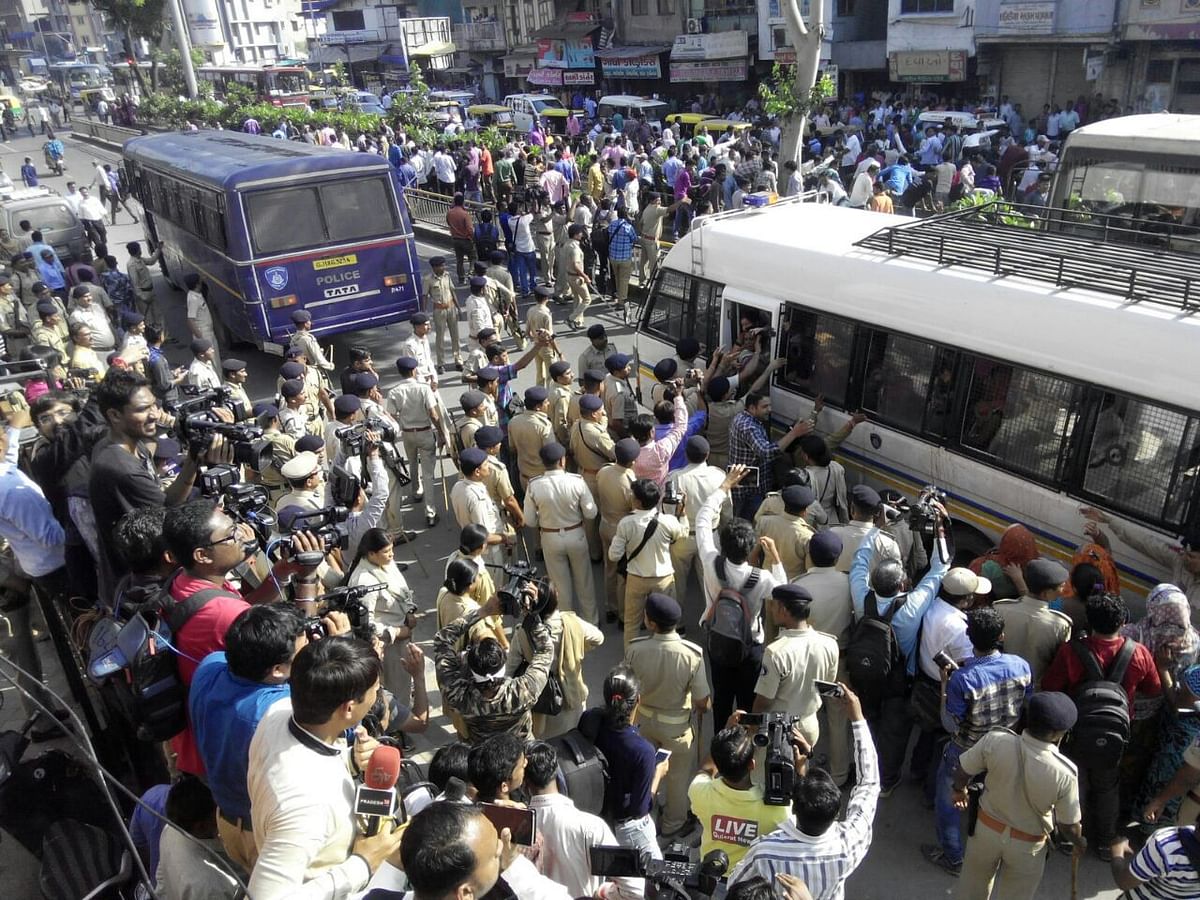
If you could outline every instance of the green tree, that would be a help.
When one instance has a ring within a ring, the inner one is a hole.
[[[801,11],[801,0],[781,0],[780,4],[786,23],[786,30],[796,54],[796,63],[792,72],[793,79],[790,93],[795,103],[794,111],[781,118],[780,160],[785,161],[790,159],[799,162],[803,136],[814,89],[818,82],[821,45],[824,34],[825,0],[808,0],[809,16],[806,23]]]
[[[156,88],[173,96],[187,96],[187,90],[182,63],[182,58],[178,49],[173,48],[168,50],[155,50],[152,54],[152,78]],[[204,63],[205,59],[203,52],[193,47],[190,53],[194,67]]]
[[[90,0],[91,5],[105,14],[123,34],[123,49],[127,57],[134,57],[132,41],[142,37],[155,46],[161,41],[168,13],[164,0]],[[151,93],[140,70],[135,67],[133,71],[144,97]],[[152,67],[151,81],[154,88],[154,71]]]

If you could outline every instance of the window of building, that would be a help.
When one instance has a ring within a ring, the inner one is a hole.
[[[781,348],[787,362],[780,376],[780,383],[787,388],[814,397],[821,394],[832,405],[845,407],[855,328],[851,322],[789,306],[783,318]]]
[[[364,10],[345,10],[343,11],[334,11],[332,15],[334,31],[342,31],[363,30],[365,26]]]
[[[657,4],[657,11],[660,16],[676,15],[676,7],[675,0],[656,0]]]
[[[632,16],[644,16],[649,14],[648,4],[648,0],[630,0],[630,11]]]
[[[1146,79],[1147,83],[1168,84],[1172,81],[1174,68],[1174,59],[1157,59],[1148,61]]]
[[[901,0],[901,14],[953,13],[954,9],[954,0]]]
[[[966,414],[961,434],[961,445],[992,458],[998,464],[1043,482],[1055,482],[1062,478],[1066,447],[1077,422],[1082,394],[1080,385],[985,358],[975,360],[970,380]]]
[[[836,9],[836,15],[839,17],[850,17],[854,16],[855,6],[855,0],[837,0]]]

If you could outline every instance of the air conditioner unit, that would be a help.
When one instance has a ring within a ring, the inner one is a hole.
[[[688,18],[686,22],[686,34],[700,34],[702,31],[702,27],[701,20],[697,18]]]

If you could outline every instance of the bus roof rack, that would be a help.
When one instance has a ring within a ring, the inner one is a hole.
[[[1157,304],[1190,314],[1200,311],[1200,253],[1160,249],[1163,244],[1200,249],[1198,236],[1178,237],[1161,223],[1055,208],[1031,207],[994,200],[981,205],[886,227],[856,242],[858,246],[891,254],[929,260],[944,266],[957,266],[1053,284],[1059,288],[1078,288],[1119,296],[1128,301]]]

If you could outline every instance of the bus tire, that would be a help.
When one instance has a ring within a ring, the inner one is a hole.
[[[985,533],[977,528],[958,519],[953,519],[952,523],[954,546],[953,566],[966,566],[975,559],[985,554],[995,546],[995,541]]]

